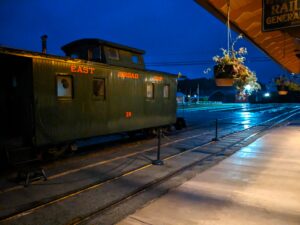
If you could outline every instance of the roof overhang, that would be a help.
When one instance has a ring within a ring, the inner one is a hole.
[[[300,26],[265,32],[262,31],[262,0],[230,0],[230,21],[231,26],[236,32],[241,33],[248,39],[283,67],[291,73],[300,74]],[[227,19],[227,3],[229,0],[194,0],[200,5],[226,24]]]

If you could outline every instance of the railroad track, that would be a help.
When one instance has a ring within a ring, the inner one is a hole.
[[[184,130],[185,135],[182,137],[177,135],[182,133],[182,131],[172,131],[171,136],[175,136],[175,139],[168,138],[168,141],[163,144],[163,146],[167,146],[171,144],[177,143],[200,137],[207,135],[213,137],[214,133],[215,120],[209,120],[207,122],[191,126],[190,126]],[[99,162],[94,163],[83,167],[77,168],[67,171],[57,173],[48,177],[49,180],[68,174],[78,172],[79,170],[86,169],[104,164],[124,158],[126,158],[145,152],[154,150],[158,147],[154,145],[154,146],[128,154],[117,156],[113,159],[106,160]],[[233,123],[229,121],[234,118],[235,120],[236,116],[232,116],[220,119],[219,120],[219,125],[224,125],[217,128],[223,137],[234,132],[242,131],[248,128],[241,128],[242,123]],[[6,193],[6,192],[22,188],[24,188],[22,184],[14,187],[2,190],[0,190],[0,194]],[[268,120],[251,125],[249,128],[256,126],[263,123],[267,121],[271,121],[277,118],[275,115],[274,117]],[[280,111],[276,113],[281,113],[281,111]],[[229,131],[233,129],[235,131]],[[38,181],[33,183],[39,183]],[[198,133],[201,129],[200,134]],[[211,139],[209,137],[209,142]],[[185,134],[188,133],[188,135]],[[144,144],[144,142],[141,143]],[[271,107],[266,107],[269,108]],[[256,109],[258,108],[253,108]],[[208,141],[204,142],[205,143]]]
[[[187,131],[197,129],[203,128],[207,129],[215,126],[215,123],[216,119],[211,119],[207,121],[201,123],[197,122],[198,119],[194,120],[187,120],[188,126],[186,129]],[[249,109],[245,111],[240,111],[240,113],[253,112],[265,112],[270,110],[274,111],[273,114],[276,114],[272,117],[276,117],[276,115],[280,115],[282,113],[287,110],[285,107],[278,106],[276,107],[257,107]],[[220,129],[229,129],[236,126],[237,127],[241,125],[246,125],[241,123],[233,122],[230,120],[236,120],[237,116],[226,116],[225,118],[223,114],[222,117],[218,119],[219,123],[219,125],[230,125],[230,127],[220,127]],[[263,122],[262,120],[262,122],[258,122],[251,125],[248,127],[256,126],[256,124],[259,124]],[[292,107],[288,109],[288,111],[290,110],[297,109],[297,107]],[[243,128],[239,129],[243,131]]]
[[[102,206],[91,212],[76,218],[68,221],[67,224],[85,224],[90,220],[124,203],[128,200],[145,192],[173,177],[192,167],[219,155],[225,154],[227,150],[241,143],[259,136],[260,134],[273,127],[286,121],[293,116],[299,113],[299,109],[295,109],[276,116],[268,120],[264,121],[246,129],[228,133],[223,132],[222,129],[227,130],[225,127],[220,129],[220,138],[225,139],[230,136],[239,133],[241,134],[249,131],[245,137],[241,137],[239,140],[235,141],[215,152],[208,153],[201,159],[184,166],[171,172],[164,176],[146,183],[135,190]],[[2,217],[0,221],[0,224],[19,224],[23,217],[29,217],[39,213],[42,210],[47,210],[48,207],[54,207],[58,204],[87,192],[108,184],[111,184],[123,178],[147,169],[152,166],[151,163],[145,163],[142,165],[113,177],[111,177],[76,190],[77,191],[68,192],[67,195],[58,196],[47,201],[37,202],[29,207],[29,205],[18,211]],[[205,140],[202,145],[192,147],[192,148],[185,149],[173,154],[165,155],[164,157],[164,161],[172,160],[173,159],[197,150],[213,143],[209,140]],[[161,146],[166,147],[172,145],[181,143],[185,141],[197,138],[204,135],[202,134],[189,135],[186,137],[168,141]],[[93,165],[88,165],[85,169],[91,168],[122,159],[124,159],[135,156],[142,153],[140,152],[122,156],[118,158],[108,161],[103,161]],[[154,146],[143,150],[142,152],[147,152],[154,151],[156,147]],[[66,175],[66,173],[64,174],[56,175],[49,178],[52,179]],[[78,172],[79,170],[75,171],[69,171],[69,174]]]

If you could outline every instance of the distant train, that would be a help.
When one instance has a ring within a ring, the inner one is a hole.
[[[2,155],[6,152],[24,149],[44,150],[69,145],[76,140],[108,134],[141,130],[150,130],[155,128],[168,126],[176,123],[176,101],[177,79],[175,75],[145,69],[143,58],[144,51],[98,39],[82,39],[70,43],[62,47],[67,57],[56,56],[47,54],[45,48],[42,53],[0,47],[0,102],[1,106],[0,127],[0,147]]]

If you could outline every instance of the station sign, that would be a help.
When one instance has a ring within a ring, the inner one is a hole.
[[[300,26],[300,0],[263,0],[262,25],[262,30],[264,31],[268,31],[284,29],[284,28]]]

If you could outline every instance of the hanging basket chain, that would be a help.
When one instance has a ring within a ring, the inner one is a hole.
[[[238,91],[240,98],[244,98],[246,96],[251,94],[251,92],[260,89],[260,86],[257,82],[256,74],[247,67],[244,63],[246,58],[243,55],[247,54],[247,49],[242,47],[235,51],[235,45],[238,40],[242,38],[241,34],[233,40],[232,39],[230,14],[231,12],[231,0],[223,0],[225,3],[224,7],[228,6],[224,11],[224,16],[228,17],[225,19],[227,28],[227,49],[222,48],[223,56],[215,55],[217,56],[212,57],[216,64],[214,67],[214,76],[217,86],[230,86],[234,85]],[[248,86],[251,88],[246,90],[246,86]],[[227,10],[227,15],[225,14]]]
[[[231,38],[230,23],[230,0],[227,0],[227,50],[230,55],[230,42]]]

